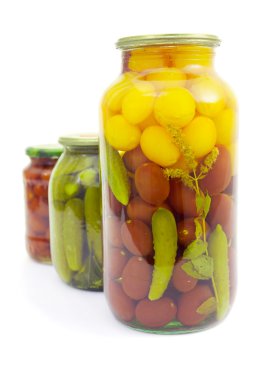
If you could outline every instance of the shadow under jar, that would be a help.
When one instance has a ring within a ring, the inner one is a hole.
[[[218,77],[213,67],[214,48],[220,44],[218,37],[207,35],[159,35],[121,38],[116,45],[123,51],[123,71],[119,79],[105,93],[101,105],[102,123],[100,145],[102,172],[104,245],[104,286],[109,306],[118,320],[138,330],[163,334],[184,333],[202,330],[215,324],[227,315],[234,297],[235,285],[235,233],[236,133],[236,99],[226,83]]]
[[[53,172],[50,182],[49,200],[51,244],[52,260],[57,272],[63,281],[79,289],[92,290],[103,290],[103,275],[102,264],[103,260],[102,239],[101,191],[99,173],[98,146],[98,137],[89,135],[75,135],[73,136],[64,136],[59,139],[60,144],[64,145],[64,151]]]
[[[49,222],[48,197],[48,186],[50,177],[53,169],[57,161],[63,150],[60,146],[47,145],[45,146],[35,146],[26,148],[26,153],[31,159],[30,164],[23,170],[23,175],[25,191],[26,215],[26,244],[29,255],[34,259],[40,262],[47,263],[51,263],[50,245]]]

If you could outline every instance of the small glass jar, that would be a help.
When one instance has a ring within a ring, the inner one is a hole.
[[[233,300],[235,285],[234,277],[236,241],[235,227],[236,223],[235,209],[236,159],[237,132],[236,123],[236,101],[227,84],[219,78],[213,67],[214,48],[220,44],[218,37],[206,35],[159,35],[121,38],[116,46],[123,50],[123,71],[117,82],[108,89],[102,101],[101,156],[103,192],[104,264],[104,285],[107,298],[112,311],[119,320],[135,329],[164,334],[189,332],[202,330],[219,322],[228,314]]]
[[[47,145],[45,146],[38,146],[28,147],[26,150],[26,154],[30,157],[31,161],[29,165],[23,170],[23,175],[25,190],[26,214],[26,244],[28,252],[32,258],[38,261],[46,263],[51,263],[50,245],[49,222],[48,197],[48,186],[51,173],[57,161],[63,150],[60,146]]]
[[[63,281],[79,289],[92,290],[102,290],[103,286],[102,279],[103,275],[102,264],[103,266],[101,207],[101,192],[99,175],[98,144],[98,136],[84,135],[75,135],[73,136],[64,136],[59,139],[59,143],[64,146],[64,153],[54,169],[50,182],[49,201],[51,246],[52,260],[57,272]]]

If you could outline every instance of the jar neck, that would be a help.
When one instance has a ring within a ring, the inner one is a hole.
[[[83,154],[98,154],[98,146],[65,146],[64,148],[64,152],[65,154],[69,154],[73,155],[74,154],[78,155]]]
[[[135,72],[143,72],[151,70],[172,67],[185,70],[190,67],[197,67],[212,68],[214,59],[214,49],[206,46],[188,45],[174,45],[176,46],[148,47],[140,48],[124,51],[122,55],[122,72],[132,71]]]

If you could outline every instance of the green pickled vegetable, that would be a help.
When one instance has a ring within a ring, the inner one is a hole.
[[[93,186],[95,185],[98,180],[98,172],[96,169],[92,168],[88,168],[79,173],[78,177],[82,185],[86,187]]]
[[[229,308],[230,291],[229,290],[229,275],[228,252],[228,243],[226,235],[221,226],[218,224],[215,229],[210,235],[209,239],[208,244],[209,253],[213,259],[213,263],[214,271],[213,276],[217,294],[217,319],[222,319],[226,314]]]
[[[106,144],[107,168],[108,183],[112,192],[117,200],[124,205],[128,204],[130,196],[130,185],[126,169],[123,162],[121,157],[118,151],[114,149],[107,143]]]
[[[75,176],[71,175],[62,175],[52,179],[52,183],[53,199],[57,201],[65,202],[69,199],[74,196],[78,193],[80,189],[80,185],[76,182],[76,180]]]
[[[156,300],[161,298],[169,283],[173,271],[177,250],[177,229],[175,219],[172,213],[168,210],[163,208],[159,208],[152,216],[152,229],[154,245],[155,254],[154,259],[154,266],[151,284],[148,297],[151,300]]]
[[[103,257],[102,254],[102,245],[101,212],[101,191],[99,187],[89,187],[86,191],[85,195],[84,204],[84,213],[86,225],[88,245],[90,253],[90,255],[93,253],[100,264],[102,264]]]
[[[54,179],[58,176],[63,175],[74,174],[84,170],[93,166],[95,162],[96,159],[97,158],[89,155],[84,155],[68,153],[63,154],[57,164],[53,173]]]
[[[73,280],[74,285],[79,288],[84,289],[91,289],[98,290],[102,289],[103,284],[102,283],[102,278],[103,278],[102,274],[101,265],[99,269],[97,268],[97,264],[94,257],[90,254],[85,260],[82,268],[79,272],[74,275]]]
[[[50,214],[50,232],[51,238],[50,236],[50,241],[52,256],[52,261],[56,269],[60,276],[65,282],[70,283],[71,281],[72,273],[68,265],[64,250],[63,237],[63,220],[64,204],[57,202],[50,202],[49,206]]]
[[[83,213],[83,201],[77,198],[73,198],[68,201],[65,206],[63,220],[63,241],[64,249],[69,267],[72,271],[78,271],[82,268],[83,256],[82,252],[83,242],[83,230],[84,226]]]

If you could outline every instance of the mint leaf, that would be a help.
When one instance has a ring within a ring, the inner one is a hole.
[[[183,257],[191,260],[196,258],[201,255],[206,251],[207,247],[207,243],[200,239],[197,239],[188,245],[183,254]]]
[[[204,217],[206,218],[206,216],[207,216],[210,209],[211,203],[211,198],[208,193],[205,197],[203,208]]]
[[[181,267],[188,275],[194,278],[201,280],[206,280],[207,278],[198,273],[194,267],[191,261],[187,261],[189,262],[184,263]]]
[[[195,218],[194,220],[195,226],[195,235],[196,239],[200,239],[203,233],[202,229],[202,225],[200,221],[199,222],[199,218]]]
[[[202,276],[208,279],[209,278],[211,278],[213,274],[213,258],[209,256],[205,255],[201,255],[191,261],[195,270]]]
[[[204,206],[205,198],[204,196],[200,194],[196,194],[196,196],[195,201],[198,214],[200,214],[203,210]]]

